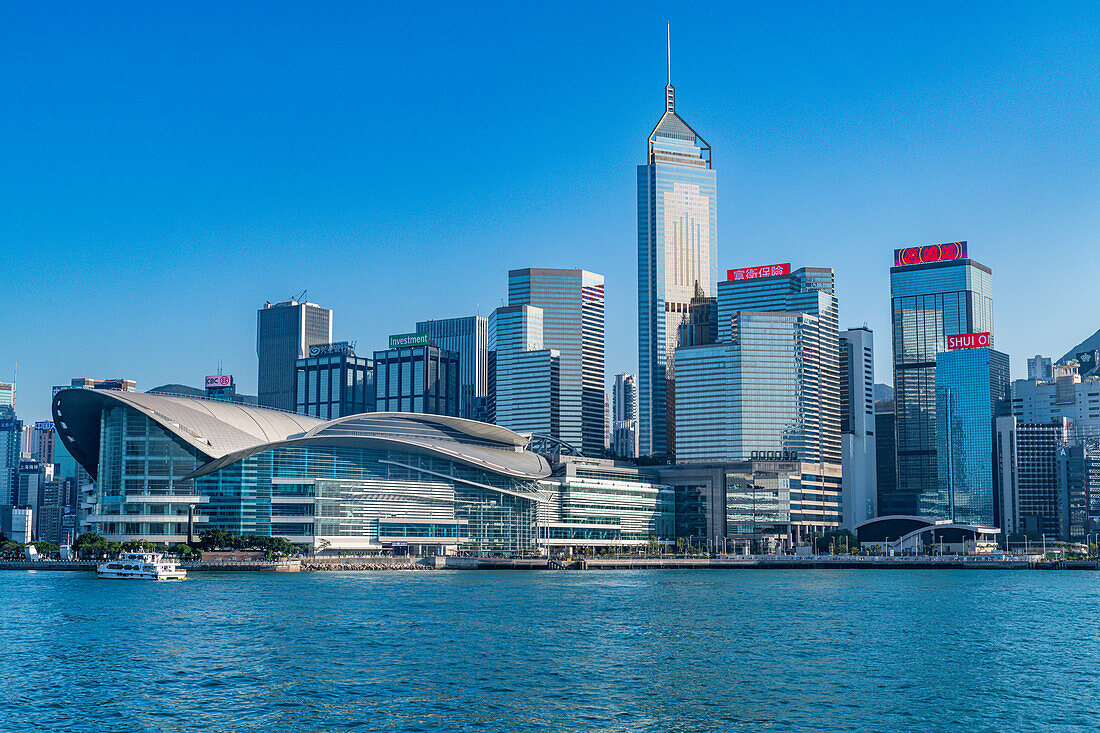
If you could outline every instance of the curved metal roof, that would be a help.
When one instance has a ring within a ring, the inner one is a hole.
[[[105,390],[75,389],[60,391],[54,398],[54,421],[66,447],[94,478],[98,464],[101,410],[113,403],[126,405],[147,416],[209,461],[186,478],[193,478],[215,472],[235,462],[264,451],[284,446],[313,445],[389,448],[433,454],[490,471],[518,478],[539,479],[550,475],[550,467],[544,457],[524,450],[527,438],[503,427],[455,417],[412,413],[364,413],[329,421],[265,408],[187,397]]]

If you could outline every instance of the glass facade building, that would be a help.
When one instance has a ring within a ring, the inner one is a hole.
[[[490,351],[494,367],[492,392],[493,396],[493,416],[496,424],[518,432],[540,434],[561,441],[561,353],[555,349],[543,348],[543,309],[528,305],[498,307],[490,317],[489,326]]]
[[[459,357],[460,390],[459,395],[459,414],[462,418],[485,420],[485,399],[488,394],[488,318],[483,316],[464,317],[416,322],[416,332],[428,334],[434,344],[443,349],[457,353]]]
[[[614,377],[611,428],[611,450],[614,455],[624,458],[635,458],[639,457],[638,446],[638,399],[637,380],[633,374],[620,374]]]
[[[295,411],[296,361],[308,355],[309,346],[332,343],[332,311],[311,303],[292,300],[275,304],[267,303],[257,312],[257,349],[258,365],[257,402],[262,406],[291,411]]]
[[[556,350],[560,356],[560,418],[559,439],[590,455],[599,455],[604,449],[605,415],[605,300],[603,276],[583,270],[527,268],[509,271],[509,306],[532,306],[542,310],[542,348]],[[499,382],[504,368],[498,359],[496,368]]]
[[[376,401],[374,383],[374,365],[371,359],[356,356],[349,346],[334,352],[330,351],[300,359],[296,363],[295,412],[327,420],[375,410]]]
[[[922,497],[939,495],[939,475],[937,467],[937,415],[936,410],[937,354],[947,351],[947,336],[993,331],[991,270],[970,258],[891,267],[892,331],[898,485],[896,491],[882,494],[880,512],[913,515],[921,511]]]
[[[408,346],[374,352],[375,409],[379,412],[409,412],[455,416],[459,414],[460,369],[459,354],[431,345],[424,346]]]
[[[676,112],[674,87],[670,84],[665,87],[665,112],[647,139],[647,164],[638,166],[639,453],[648,456],[669,456],[676,446],[670,434],[674,428],[673,405],[674,356],[682,326],[690,321],[692,298],[714,297],[717,274],[717,222],[716,173],[711,167],[711,148]]]
[[[985,527],[999,527],[1000,520],[994,464],[994,423],[999,413],[1007,412],[1007,392],[1009,384],[1009,360],[1007,355],[989,348],[971,348],[938,353],[935,358],[937,490],[922,493],[919,509],[922,514]]]

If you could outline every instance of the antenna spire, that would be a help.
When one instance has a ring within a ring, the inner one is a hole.
[[[671,58],[670,35],[670,23],[666,23],[666,41],[667,57],[668,85],[671,85]]]

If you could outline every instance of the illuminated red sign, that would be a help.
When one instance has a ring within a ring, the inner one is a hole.
[[[211,375],[205,378],[206,389],[232,386],[232,375]]]
[[[967,241],[956,242],[899,249],[894,251],[894,266],[904,266],[941,261],[967,258]]]
[[[975,333],[947,336],[947,349],[952,350],[957,349],[986,347],[987,348],[991,346],[991,336],[989,332]]]
[[[791,271],[791,263],[778,264],[766,266],[735,269],[727,271],[727,280],[731,281],[752,279],[782,275],[788,275]]]

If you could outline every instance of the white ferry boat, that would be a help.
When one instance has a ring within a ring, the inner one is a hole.
[[[98,578],[117,579],[181,580],[186,579],[186,570],[179,568],[174,561],[165,560],[162,554],[156,553],[122,553],[118,558],[102,564],[97,567]]]

